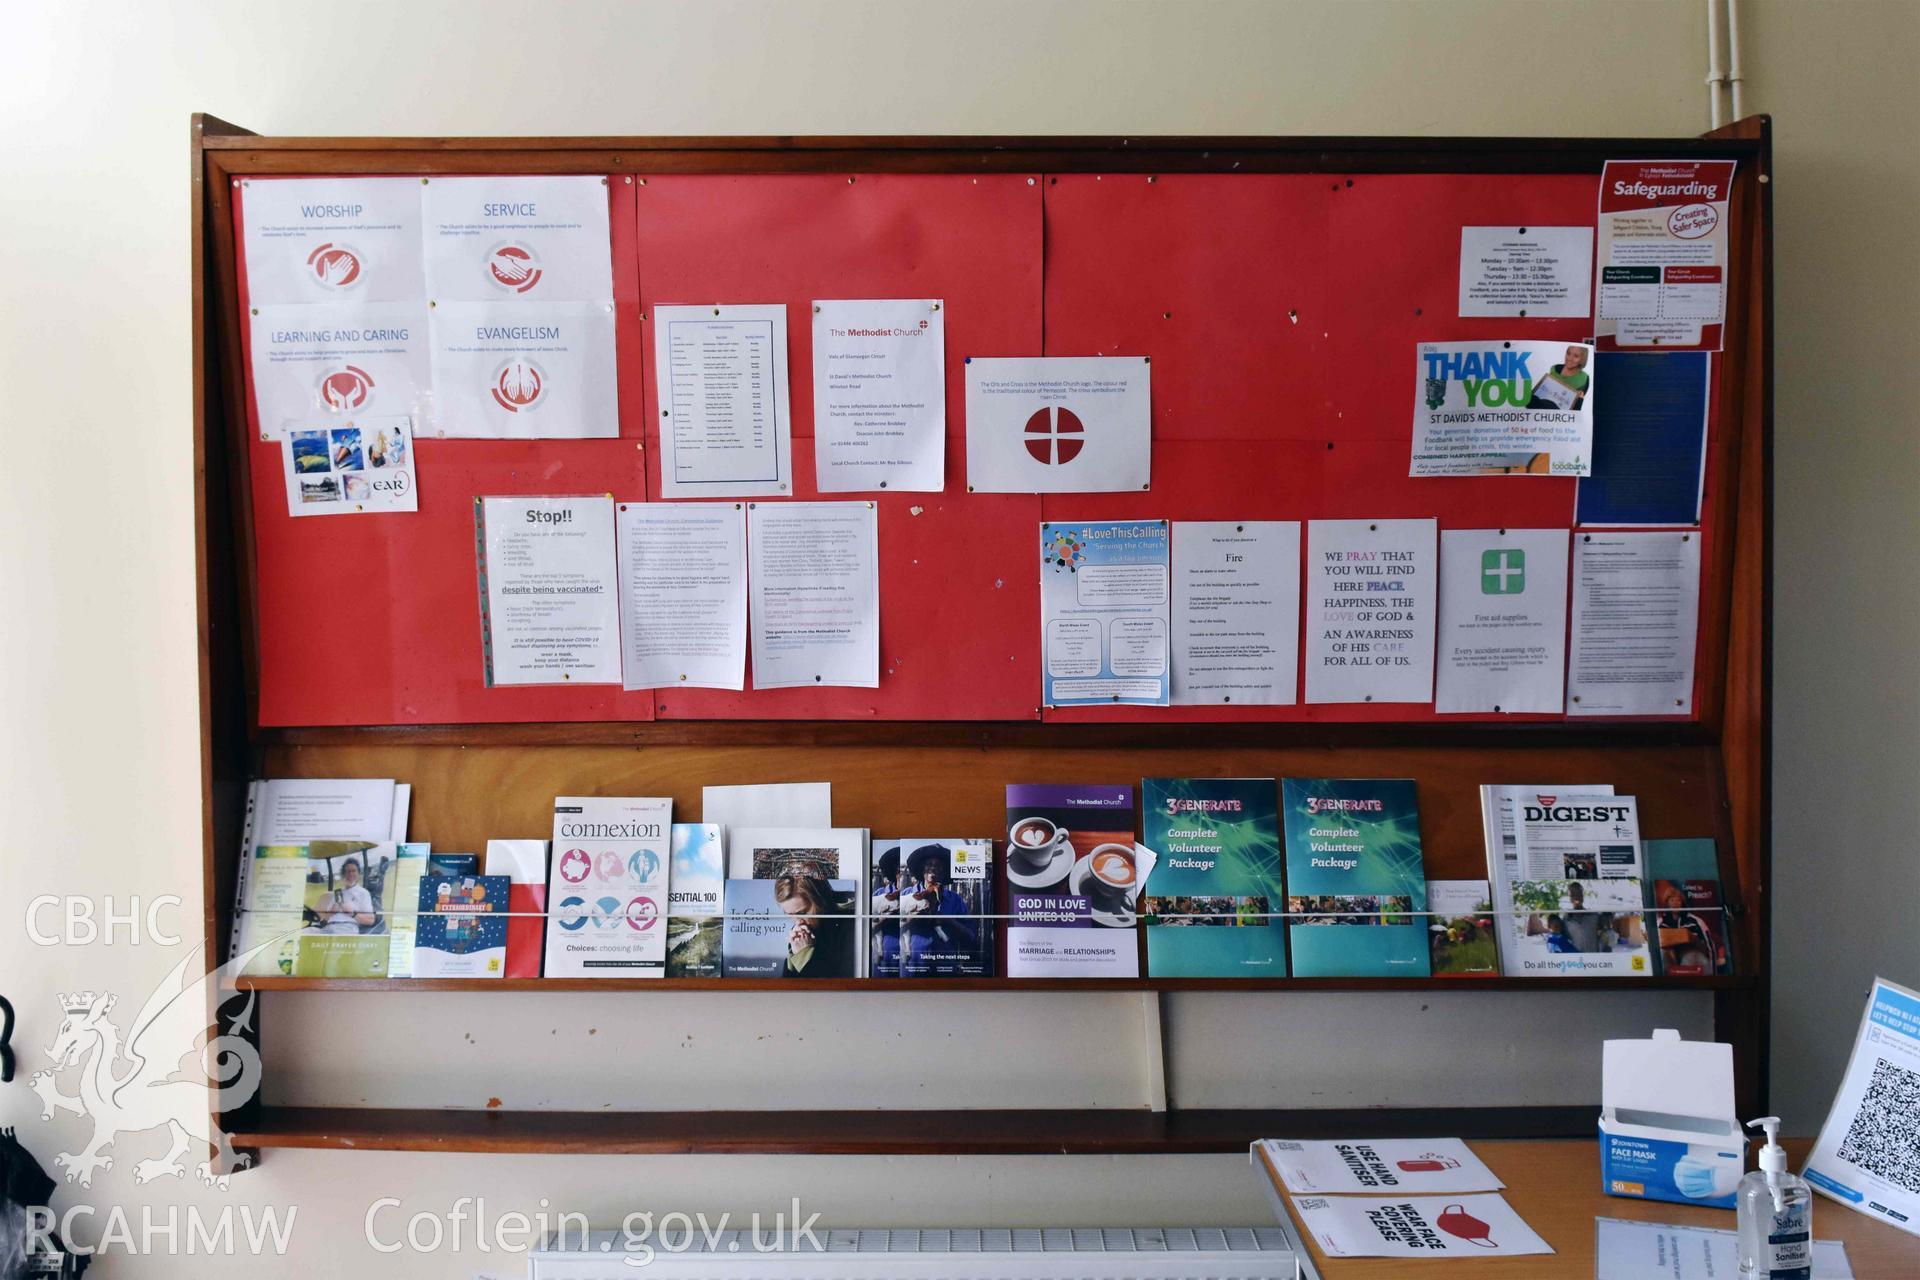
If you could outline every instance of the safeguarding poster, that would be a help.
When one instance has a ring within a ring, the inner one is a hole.
[[[1168,522],[1156,520],[1042,523],[1040,543],[1044,706],[1128,705],[1169,705],[1169,589],[1170,543]]]
[[[1595,307],[1597,344],[1601,350],[1720,351],[1723,341],[1728,255],[1728,200],[1736,166],[1735,161],[1608,161],[1603,169],[1598,214],[1598,276]]]
[[[1591,347],[1580,343],[1486,340],[1420,344],[1417,350],[1411,477],[1510,474],[1586,476],[1591,468],[1594,383]]]

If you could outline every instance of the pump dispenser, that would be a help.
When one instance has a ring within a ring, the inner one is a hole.
[[[1767,1139],[1759,1154],[1759,1168],[1742,1178],[1736,1197],[1740,1276],[1741,1280],[1811,1280],[1811,1190],[1804,1180],[1788,1171],[1786,1153],[1778,1142],[1779,1118],[1769,1116],[1749,1122],[1748,1127],[1763,1128]]]

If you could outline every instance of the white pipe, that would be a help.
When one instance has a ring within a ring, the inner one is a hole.
[[[1727,0],[1728,73],[1731,96],[1732,120],[1744,119],[1742,101],[1742,83],[1738,16],[1739,8],[1738,0]]]
[[[1709,102],[1710,128],[1719,128],[1722,124],[1720,87],[1726,80],[1720,61],[1722,15],[1721,0],[1706,0],[1708,27],[1708,73],[1705,80]]]

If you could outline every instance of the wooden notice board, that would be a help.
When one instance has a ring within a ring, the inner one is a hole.
[[[987,834],[997,830],[1006,782],[1135,780],[1148,775],[1414,777],[1430,878],[1484,877],[1476,788],[1483,782],[1601,778],[1642,799],[1646,835],[1716,838],[1740,970],[1731,976],[1619,981],[1711,993],[1716,1033],[1735,1046],[1742,1114],[1764,1109],[1767,1023],[1770,151],[1765,119],[1689,139],[263,138],[202,115],[193,121],[196,516],[209,956],[225,953],[245,780],[263,776],[392,776],[415,784],[413,836],[452,849],[543,826],[554,793],[662,794],[693,817],[702,784],[827,777],[843,824]],[[1409,479],[1405,359],[1419,340],[1586,337],[1587,319],[1461,319],[1457,314],[1458,229],[1468,225],[1593,225],[1602,163],[1641,155],[1735,159],[1726,351],[1714,358],[1701,518],[1703,566],[1695,700],[1686,717],[1570,721],[1562,715],[1438,715],[1423,705],[1042,709],[1035,539],[1043,519],[1435,518],[1441,528],[1572,528],[1575,482],[1562,478]],[[788,311],[795,498],[815,492],[808,310],[813,298],[942,297],[948,309],[946,490],[876,495],[882,600],[879,688],[718,691],[484,687],[471,509],[477,494],[599,494],[640,502],[660,496],[658,413],[648,337],[655,307],[693,303],[784,303]],[[288,517],[277,443],[261,439],[250,387],[243,226],[249,189],[290,176],[594,173],[607,178],[615,285],[619,435],[596,440],[419,440],[419,511],[324,521]],[[1143,354],[1153,362],[1153,485],[1139,495],[974,495],[965,488],[965,356]],[[1176,1081],[1145,1115],[980,1121],[977,1149],[1225,1150],[1279,1122],[1314,1128],[1313,1112],[1181,1112]],[[750,1118],[705,1123],[632,1113],[609,1148],[568,1129],[563,1113],[507,1113],[462,1130],[386,1121],[428,1149],[793,1149]],[[1081,990],[1345,991],[1413,986],[1449,999],[1458,984],[1350,979],[1164,980],[1057,984]],[[257,1145],[352,1145],[333,1118],[253,1106],[227,1120]],[[1560,1133],[1587,1123],[1563,1108],[1519,1107],[1456,1116],[1467,1133]],[[389,989],[391,983],[261,978],[280,1016],[299,1016],[301,990]],[[569,983],[538,980],[447,985],[527,1001]],[[998,978],[926,985],[960,1000],[1036,984]],[[1516,1002],[1565,983],[1499,979],[1472,985]],[[1407,1109],[1354,1120],[1380,1132],[1411,1123]],[[856,999],[873,984],[853,979],[816,998]],[[328,591],[328,567],[348,565],[355,588]],[[910,1149],[952,1149],[932,1127]],[[591,983],[625,993],[683,983]],[[753,984],[709,983],[714,1000]]]

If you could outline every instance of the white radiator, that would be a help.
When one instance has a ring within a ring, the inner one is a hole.
[[[777,1251],[758,1250],[746,1232],[729,1231],[672,1253],[655,1245],[651,1261],[642,1266],[636,1250],[615,1231],[593,1232],[586,1240],[548,1241],[530,1255],[530,1280],[1298,1280],[1307,1275],[1289,1233],[1278,1226],[1240,1228],[839,1229],[813,1232],[817,1242],[784,1239]]]

